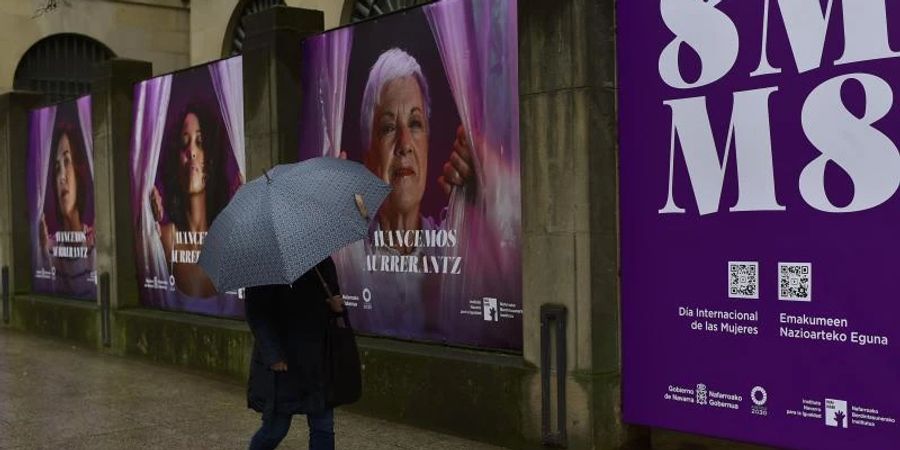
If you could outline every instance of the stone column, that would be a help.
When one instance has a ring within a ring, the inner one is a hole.
[[[37,107],[44,97],[40,94],[27,92],[10,92],[0,96],[0,264],[10,266],[11,293],[28,293],[31,288],[31,260],[26,183],[28,139],[28,113],[30,109]]]
[[[540,306],[545,303],[561,304],[568,308],[567,355],[567,428],[570,448],[649,448],[647,431],[625,426],[621,421],[621,362],[619,335],[618,212],[614,0],[519,0],[520,77],[524,251],[524,358],[530,363],[540,367]],[[540,375],[535,373],[527,384],[526,430],[541,431]]]
[[[320,11],[283,7],[276,7],[245,17],[244,22],[247,35],[243,47],[243,62],[247,181],[252,180],[277,164],[296,161],[298,157],[301,94],[300,90],[301,44],[303,38],[324,30],[324,14]]]
[[[92,86],[92,108],[95,208],[96,264],[98,274],[110,273],[110,304],[112,309],[138,305],[138,296],[134,251],[134,235],[130,187],[131,183],[130,154],[132,123],[134,83],[152,76],[152,65],[148,62],[123,59],[112,59],[97,65]]]

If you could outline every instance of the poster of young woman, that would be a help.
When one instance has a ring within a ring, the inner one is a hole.
[[[522,344],[521,229],[516,0],[465,1],[446,0],[320,35],[304,41],[300,160],[323,155],[359,161],[394,189],[375,217],[369,237],[334,254],[346,303],[357,330],[378,335],[498,349],[519,350]]]
[[[30,111],[29,123],[29,142],[27,162],[27,187],[32,255],[32,292],[95,301],[97,293],[95,262],[93,166],[91,111],[91,97],[85,96],[78,99]]]
[[[237,57],[144,81],[136,85],[131,152],[133,221],[135,226],[137,270],[142,304],[147,307],[227,317],[242,317],[244,308],[237,292],[219,293],[197,263],[205,237],[213,221],[243,182],[245,171],[242,74],[242,59]]]

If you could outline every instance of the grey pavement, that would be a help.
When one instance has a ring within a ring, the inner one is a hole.
[[[77,348],[65,343],[0,329],[0,449],[119,449],[141,448],[190,449],[245,449],[252,434],[259,425],[259,415],[245,408],[245,386],[208,376]],[[459,449],[486,450],[499,448],[467,440],[345,412],[339,409],[336,414],[337,449]],[[304,417],[298,416],[281,448],[306,448],[307,431]]]

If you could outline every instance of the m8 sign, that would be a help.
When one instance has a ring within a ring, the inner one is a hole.
[[[900,311],[893,282],[900,267],[900,198],[900,110],[895,99],[900,89],[900,3],[877,0],[655,0],[617,3],[623,370],[623,410],[627,422],[792,448],[892,448],[900,439],[900,392],[894,387],[900,376]]]

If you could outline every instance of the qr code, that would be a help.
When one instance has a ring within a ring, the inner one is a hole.
[[[779,300],[792,301],[802,301],[807,302],[811,301],[811,263],[779,263]]]
[[[728,262],[729,290],[729,298],[744,299],[759,299],[759,289],[758,262]]]

